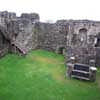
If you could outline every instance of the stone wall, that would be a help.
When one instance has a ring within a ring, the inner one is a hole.
[[[60,49],[64,49],[66,46],[67,39],[66,41],[67,32],[64,32],[63,27],[66,28],[64,26],[54,23],[55,24],[45,23],[37,23],[36,25],[37,29],[38,39],[38,48],[46,49],[47,50],[56,52],[60,53]]]
[[[12,12],[3,11],[5,12],[0,12],[0,32],[1,30],[2,34],[5,38],[5,41],[6,39],[8,43],[6,43],[6,44],[9,49],[8,51],[10,52],[17,53],[17,52],[19,53],[23,53],[25,54],[32,49],[35,49],[37,47],[37,43],[38,43],[36,38],[37,36],[34,32],[35,28],[34,30],[35,23],[39,21],[39,15],[35,13],[27,14],[22,14],[21,17],[17,17],[15,13],[10,13]],[[4,46],[5,44],[1,42],[0,44]],[[4,40],[3,37],[2,39]],[[2,48],[3,50],[3,47]]]
[[[98,54],[100,53],[100,22],[85,20],[59,20],[55,23],[43,23],[39,21],[40,18],[38,14],[36,13],[29,13],[31,14],[24,13],[19,17],[17,17],[15,13],[11,12],[3,11],[5,12],[0,12],[0,55],[3,55],[5,50],[6,54],[8,51],[14,53],[16,53],[27,54],[30,50],[35,49],[43,49],[51,51],[62,54],[64,54],[66,61],[66,62],[70,62],[70,57],[74,56],[75,57],[75,61],[76,63],[80,63],[89,64],[90,62],[90,60],[94,60],[96,65],[96,66],[100,66],[100,65],[99,61],[100,57]]]
[[[75,62],[77,63],[90,64],[90,61],[93,60],[94,60],[95,64],[98,66],[100,66],[99,61],[98,63],[96,57],[98,56],[98,59],[100,59],[100,57],[97,55],[97,50],[95,49],[97,49],[96,45],[98,41],[97,42],[98,38],[98,34],[100,30],[100,23],[98,22],[83,20],[84,21],[71,21],[69,27],[70,28],[69,32],[67,36],[67,49],[66,58],[69,63],[71,57],[74,57],[75,58]]]

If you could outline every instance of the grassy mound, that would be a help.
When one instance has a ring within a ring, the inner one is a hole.
[[[93,83],[89,82],[72,79],[71,80],[66,77],[65,78],[66,68],[64,64],[64,57],[61,55],[56,54],[51,52],[41,50],[37,50],[30,53],[25,57],[21,57],[13,54],[9,54],[0,60],[0,100],[100,100],[100,72],[97,73],[97,81]]]

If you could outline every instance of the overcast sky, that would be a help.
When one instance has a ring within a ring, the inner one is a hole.
[[[82,19],[99,20],[100,22],[100,0],[0,0],[0,11],[7,10],[12,12],[16,12],[18,16],[23,12],[30,13],[30,12],[34,12],[39,13],[41,20],[41,21],[45,21],[50,20],[55,21],[59,19]]]

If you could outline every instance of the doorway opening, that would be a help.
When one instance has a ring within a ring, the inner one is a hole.
[[[65,47],[61,46],[62,47],[58,47],[57,52],[59,54],[64,54],[65,52]]]

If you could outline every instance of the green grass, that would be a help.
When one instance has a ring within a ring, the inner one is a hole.
[[[90,82],[77,80],[75,79],[71,79],[71,80],[66,77],[65,76],[66,71],[66,67],[64,64],[64,57],[61,55],[56,54],[51,52],[40,50],[30,52],[26,57],[21,57],[13,54],[9,54],[4,57],[1,59],[0,60],[0,100],[100,100],[100,72],[99,70],[97,74],[97,78],[96,82],[92,83]]]

